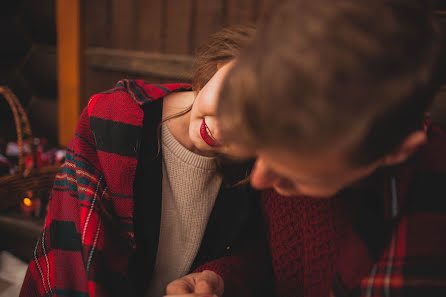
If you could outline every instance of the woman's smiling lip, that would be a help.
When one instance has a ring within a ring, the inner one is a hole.
[[[200,127],[200,134],[203,140],[210,146],[216,146],[220,145],[218,143],[213,137],[210,130],[207,126],[205,121],[204,118]]]

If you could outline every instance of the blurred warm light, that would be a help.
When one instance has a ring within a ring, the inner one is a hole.
[[[29,198],[24,198],[23,200],[23,204],[26,206],[31,206],[33,203],[31,199]]]

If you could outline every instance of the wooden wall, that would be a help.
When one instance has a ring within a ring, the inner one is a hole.
[[[277,0],[89,0],[78,0],[83,2],[82,14],[85,51],[85,62],[83,71],[84,85],[82,96],[81,105],[85,105],[90,95],[102,90],[111,88],[116,81],[124,77],[142,78],[159,82],[188,81],[191,75],[190,71],[194,50],[212,33],[227,25],[247,23],[255,23],[266,9]],[[444,0],[426,0],[433,9],[441,13],[445,13]]]
[[[190,81],[192,58],[195,49],[212,33],[218,31],[221,27],[233,24],[255,23],[263,10],[272,0],[97,0],[89,1],[85,0],[84,4],[86,57],[85,62],[85,95],[84,102],[91,94],[112,87],[114,82],[123,77],[139,77],[158,82],[181,81]]]
[[[173,54],[192,54],[197,45],[221,27],[226,25],[256,21],[261,9],[265,4],[266,0],[92,0],[85,4],[86,32],[86,40],[87,46],[129,50],[133,50],[168,53]]]
[[[69,59],[76,60],[80,66],[72,73],[78,80],[78,94],[73,95],[68,88],[64,91],[69,95],[63,96],[63,90],[59,90],[59,103],[70,97],[76,97],[75,108],[66,107],[72,114],[71,118],[76,118],[80,110],[87,104],[89,97],[95,93],[112,88],[119,79],[126,78],[140,78],[159,83],[172,82],[190,82],[194,49],[212,33],[227,25],[250,23],[255,23],[276,0],[56,0],[60,7],[76,3],[81,6],[75,18],[69,8],[67,17],[58,16],[58,28],[67,28],[69,19],[78,20],[78,31],[74,36],[79,47],[79,55],[73,54]],[[446,32],[446,9],[444,0],[426,0],[443,24],[443,32]],[[59,143],[66,145],[74,131],[61,116],[64,111],[59,111],[60,130],[59,135]],[[441,114],[446,115],[445,87],[440,93],[436,110],[445,110]],[[64,57],[59,57],[59,80],[64,80],[60,75]],[[58,55],[65,54],[59,49]],[[59,81],[59,89],[61,89],[61,81]]]
[[[68,145],[75,128],[75,119],[86,105],[90,96],[98,92],[112,88],[121,78],[140,78],[159,83],[172,82],[188,82],[191,78],[194,49],[212,33],[227,25],[255,23],[263,13],[275,0],[56,0],[58,37],[59,109],[59,144]]]

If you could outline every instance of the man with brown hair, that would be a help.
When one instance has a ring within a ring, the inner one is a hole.
[[[313,296],[352,296],[446,296],[446,186],[446,135],[426,118],[426,112],[439,86],[439,41],[428,13],[417,0],[312,0],[291,0],[278,2],[264,20],[254,43],[243,52],[228,75],[219,105],[221,129],[226,141],[234,143],[254,152],[257,158],[251,177],[252,185],[260,189],[272,188],[284,196],[299,195],[330,199],[343,207],[332,219],[330,232],[343,234],[326,236],[326,242],[300,242],[300,238],[289,239],[287,247],[277,243],[285,237],[284,226],[299,226],[302,217],[313,218],[312,205],[300,215],[294,214],[290,203],[269,202],[264,208],[279,295],[289,296],[293,289],[281,291],[282,281],[293,279],[298,274],[286,275],[297,264],[285,259],[299,246],[305,246],[303,258],[325,248],[335,251],[325,258],[328,274],[310,275],[332,285],[330,290],[317,292]],[[315,230],[328,223],[321,220],[309,226]],[[305,287],[302,291],[307,296],[313,295]],[[313,262],[302,261],[311,266]]]

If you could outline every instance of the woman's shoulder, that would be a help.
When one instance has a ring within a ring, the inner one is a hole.
[[[108,90],[94,95],[90,98],[87,108],[89,117],[93,117],[140,126],[142,124],[143,116],[142,106],[162,98],[170,93],[182,90],[190,90],[190,84],[168,84],[162,85],[150,83],[142,80],[135,80],[123,79],[118,82],[113,89]]]

